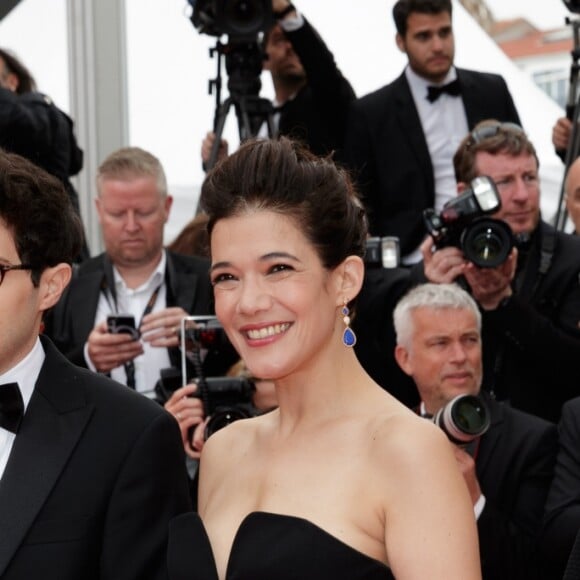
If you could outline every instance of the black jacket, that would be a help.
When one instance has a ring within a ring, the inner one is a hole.
[[[333,55],[315,29],[304,18],[304,25],[297,30],[285,33],[304,68],[308,79],[307,85],[300,90],[295,98],[285,104],[281,113],[278,133],[302,140],[314,154],[326,154],[342,148],[348,108],[355,98],[355,94],[349,82],[343,76],[335,63]]]
[[[358,100],[352,105],[347,124],[344,153],[346,163],[354,171],[369,214],[371,234],[383,236],[391,235],[400,238],[401,255],[405,255],[417,248],[427,233],[422,218],[423,209],[434,207],[435,193],[433,169],[426,140],[407,79],[404,72],[392,83]],[[462,88],[462,98],[470,131],[479,121],[491,118],[520,124],[520,120],[511,96],[503,78],[497,75],[466,70],[457,68],[457,76]]]
[[[483,389],[495,392],[497,398],[509,400],[512,406],[555,422],[559,420],[562,404],[569,399],[580,394],[580,373],[578,365],[580,358],[580,238],[557,231],[547,223],[541,222],[533,236],[528,253],[520,252],[518,259],[518,271],[514,285],[515,294],[506,304],[493,311],[483,311],[482,327],[484,364]],[[547,270],[545,274],[539,274],[543,258]],[[551,252],[552,257],[548,266],[547,256]],[[550,242],[555,247],[548,252]]]

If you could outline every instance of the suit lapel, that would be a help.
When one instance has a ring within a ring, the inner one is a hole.
[[[484,95],[478,88],[471,77],[462,69],[456,69],[458,78],[461,86],[461,97],[463,101],[464,109],[466,114],[467,122],[469,130],[472,130],[477,123],[482,120],[483,110],[481,100],[482,98],[487,99],[491,98],[486,94]]]
[[[198,275],[194,272],[188,269],[187,271],[175,267],[174,260],[170,252],[167,252],[167,279],[168,293],[167,306],[177,306],[182,308],[189,313],[193,312],[193,308],[196,298],[196,289],[198,282]]]
[[[432,181],[433,170],[425,136],[409,85],[404,72],[403,72],[395,82],[397,85],[395,92],[396,96],[396,104],[399,122],[401,126],[402,135],[408,140],[417,160],[419,166],[423,168]]]
[[[92,405],[87,402],[82,385],[71,376],[71,365],[60,355],[49,341],[42,339],[46,358],[19,432],[15,440],[10,457],[0,484],[0,573],[1,577],[26,535],[62,472],[93,411]]]
[[[480,478],[482,473],[488,473],[488,464],[496,452],[496,448],[500,441],[502,430],[501,424],[505,421],[503,406],[488,397],[484,397],[490,411],[490,427],[486,433],[482,436],[477,458],[477,473]]]
[[[84,341],[94,327],[96,314],[103,276],[103,270],[99,270],[84,274],[80,277],[76,283],[75,291],[70,294],[68,310],[76,314],[72,318],[73,334],[74,340]]]

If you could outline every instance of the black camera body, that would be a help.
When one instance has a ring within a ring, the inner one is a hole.
[[[485,217],[486,215],[497,212],[501,207],[501,200],[493,180],[486,176],[480,176],[471,181],[471,187],[456,198],[446,203],[438,215],[434,209],[426,209],[423,213],[424,222],[429,233],[434,238],[436,249],[451,246],[460,248],[468,260],[480,267],[494,268],[505,262],[515,242],[514,237],[508,224],[501,220]]]
[[[208,413],[209,419],[206,426],[204,435],[206,439],[218,430],[237,420],[256,416],[256,410],[253,404],[253,395],[255,391],[255,385],[251,380],[241,377],[209,377],[206,379],[208,398]]]
[[[250,41],[256,39],[258,33],[268,30],[274,23],[271,0],[188,0],[193,8],[191,20],[196,29],[201,33],[219,37],[226,34],[232,39],[239,41],[245,40]]]
[[[365,266],[368,268],[395,268],[399,266],[400,262],[400,253],[399,238],[394,236],[386,237],[371,237],[367,238],[364,259]]]
[[[447,404],[437,411],[433,418],[433,422],[441,428],[446,434],[450,441],[458,445],[466,445],[486,432],[490,425],[490,415],[489,410],[484,400],[480,397],[475,395],[461,394],[451,400]]]

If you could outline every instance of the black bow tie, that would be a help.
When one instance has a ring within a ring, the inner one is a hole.
[[[457,79],[445,85],[439,86],[427,86],[428,90],[427,99],[432,103],[438,99],[442,93],[446,93],[453,96],[458,96],[461,92],[461,88],[458,79]]]
[[[24,405],[18,383],[9,383],[0,385],[0,426],[9,431],[15,434],[17,433],[24,413]]]

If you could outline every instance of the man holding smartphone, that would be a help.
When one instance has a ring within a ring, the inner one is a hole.
[[[209,262],[204,258],[178,255],[163,248],[163,233],[173,200],[168,194],[165,174],[159,160],[148,152],[136,147],[127,147],[114,152],[105,159],[98,171],[96,205],[106,251],[78,268],[69,288],[47,321],[47,331],[62,352],[73,362],[102,373],[109,373],[112,378],[143,393],[151,394],[163,368],[180,366],[178,329],[182,318],[189,314],[209,314],[211,310],[211,288],[208,274]]]

